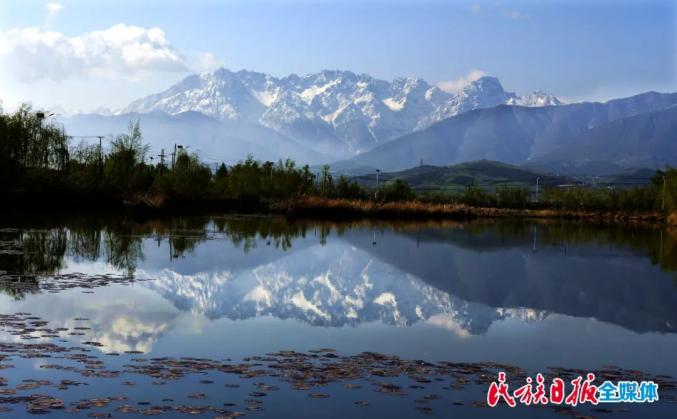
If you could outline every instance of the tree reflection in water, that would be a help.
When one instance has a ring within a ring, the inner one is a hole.
[[[565,252],[567,247],[586,245],[627,249],[645,256],[667,272],[677,271],[677,230],[663,227],[622,224],[595,224],[562,220],[490,220],[461,223],[454,221],[402,222],[357,221],[341,223],[300,220],[291,221],[280,217],[174,217],[143,221],[121,218],[97,219],[84,217],[57,221],[33,220],[25,218],[18,220],[3,220],[8,227],[0,229],[0,286],[3,292],[20,299],[25,292],[38,292],[40,278],[54,275],[64,268],[64,258],[69,257],[76,261],[102,261],[133,278],[138,264],[144,260],[144,239],[154,239],[159,245],[165,241],[170,245],[169,259],[181,258],[193,252],[202,242],[216,238],[225,239],[246,253],[263,244],[286,251],[292,248],[295,239],[312,235],[324,246],[332,233],[340,237],[347,231],[358,228],[371,228],[375,230],[389,230],[406,235],[416,234],[416,241],[446,243],[478,251],[483,251],[529,245],[536,251],[540,248],[558,246]]]

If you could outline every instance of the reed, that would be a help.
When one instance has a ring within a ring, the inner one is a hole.
[[[667,218],[667,224],[671,226],[677,226],[677,212],[672,212]]]
[[[341,219],[352,218],[391,218],[414,219],[462,219],[485,218],[558,218],[597,220],[603,221],[644,222],[659,222],[667,220],[665,214],[658,212],[637,212],[549,209],[516,209],[485,207],[477,207],[455,203],[443,204],[425,203],[417,200],[381,203],[363,200],[331,199],[311,196],[273,203],[270,207],[271,212],[283,214],[294,217]],[[672,214],[667,222],[677,222],[677,215]]]

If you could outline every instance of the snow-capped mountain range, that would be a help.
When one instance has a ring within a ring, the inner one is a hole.
[[[540,91],[524,96],[505,91],[496,77],[482,77],[472,82],[456,93],[447,92],[419,78],[408,77],[387,81],[348,71],[329,70],[301,76],[294,74],[280,78],[261,73],[243,70],[235,72],[222,68],[213,72],[189,76],[165,91],[135,101],[116,113],[120,115],[132,113],[145,114],[155,112],[177,115],[187,112],[198,112],[228,123],[238,122],[266,127],[318,152],[334,156],[346,156],[359,153],[406,134],[425,128],[438,121],[474,109],[491,107],[503,104],[527,106],[546,106],[563,104],[557,97]]]
[[[368,252],[347,243],[336,242],[325,245],[315,244],[251,268],[182,273],[166,268],[159,271],[139,271],[140,276],[154,279],[143,282],[143,286],[155,291],[181,309],[214,319],[225,317],[232,319],[244,319],[263,316],[299,320],[312,325],[337,327],[372,322],[379,322],[395,326],[409,326],[420,322],[446,328],[461,334],[483,334],[495,320],[514,318],[525,322],[543,320],[549,312],[524,308],[497,308],[463,300],[438,289],[372,256]]]

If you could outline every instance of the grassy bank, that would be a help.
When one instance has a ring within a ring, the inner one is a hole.
[[[395,202],[380,203],[371,201],[336,199],[327,199],[315,197],[308,197],[271,204],[271,212],[283,214],[291,217],[340,219],[361,218],[438,219],[510,218],[559,218],[589,220],[611,222],[647,222],[652,223],[665,222],[668,217],[671,222],[677,223],[677,215],[673,214],[669,217],[660,212],[637,212],[594,210],[541,209],[517,209],[469,206],[465,204],[442,204],[426,203],[419,201]]]
[[[463,203],[434,203],[413,199],[405,201],[380,202],[366,199],[345,199],[310,196],[280,200],[236,199],[215,198],[179,199],[158,194],[138,193],[123,199],[113,196],[70,193],[63,191],[45,191],[40,194],[14,193],[8,201],[9,205],[0,206],[0,213],[34,213],[127,214],[134,214],[143,216],[232,213],[241,214],[281,215],[291,218],[304,218],[320,220],[396,219],[401,220],[468,220],[482,218],[573,219],[608,222],[664,223],[677,227],[677,211],[669,214],[658,211],[633,211],[594,209],[569,209],[541,207],[525,208],[504,208],[470,205]]]
[[[671,226],[672,227],[677,227],[677,212],[672,212],[667,218],[667,224]]]

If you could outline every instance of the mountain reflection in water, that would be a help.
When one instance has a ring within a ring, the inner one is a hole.
[[[41,282],[60,272],[99,272],[103,269],[129,276],[152,279],[141,284],[181,309],[212,318],[244,319],[265,316],[298,320],[317,326],[342,326],[377,321],[400,327],[425,322],[448,328],[460,334],[483,334],[496,319],[514,318],[524,321],[540,321],[551,313],[597,319],[638,332],[656,331],[674,333],[677,322],[677,293],[674,271],[677,267],[676,232],[656,227],[593,225],[563,221],[533,222],[510,221],[461,223],[443,222],[415,223],[350,223],[292,222],[279,218],[179,217],[142,222],[119,219],[100,221],[86,219],[39,225],[35,223],[0,230],[0,267],[3,291],[20,300],[25,293],[39,292]],[[167,325],[147,324],[148,332],[161,332]],[[140,326],[138,319],[129,322]]]

